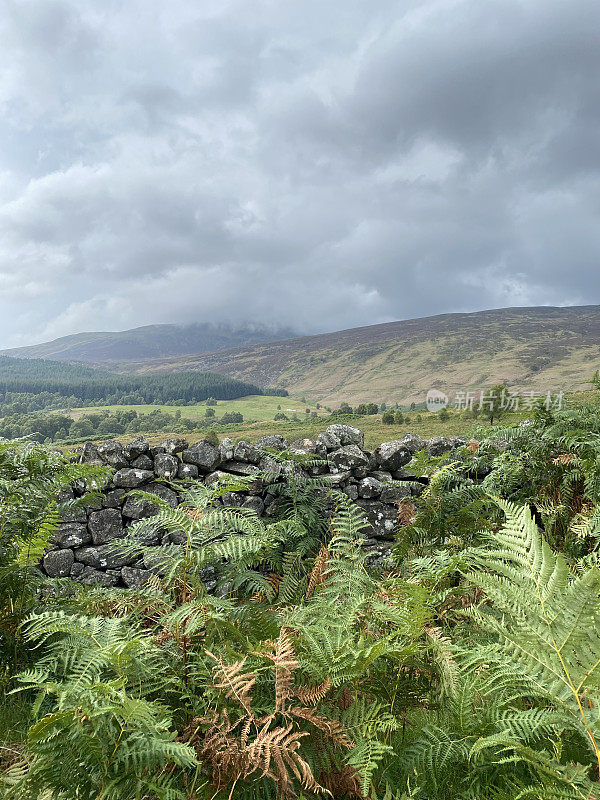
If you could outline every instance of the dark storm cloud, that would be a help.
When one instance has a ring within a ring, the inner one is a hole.
[[[600,303],[598,260],[600,249],[600,5],[594,0],[429,0],[418,2],[281,2],[262,0],[153,3],[143,1],[7,0],[0,12],[0,335],[2,345],[19,344],[86,329],[110,329],[177,320],[271,321],[309,332],[421,315],[508,305]]]

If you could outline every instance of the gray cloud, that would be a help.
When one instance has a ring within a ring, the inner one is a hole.
[[[168,4],[80,0],[6,0],[0,16],[0,345],[18,345],[86,329],[115,329],[153,322],[267,320],[310,332],[435,313],[509,305],[600,303],[598,259],[600,252],[600,5],[594,0],[458,0],[303,2],[220,0],[174,0]]]

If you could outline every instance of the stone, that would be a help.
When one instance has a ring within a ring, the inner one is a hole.
[[[88,566],[98,569],[118,569],[130,563],[139,557],[139,553],[133,553],[125,554],[119,551],[114,545],[109,544],[105,544],[97,547],[86,547],[80,548],[74,551],[74,558],[78,561]]]
[[[150,481],[154,478],[153,472],[149,470],[145,470],[130,468],[125,468],[117,471],[113,477],[113,482],[116,487],[131,489],[137,488]]]
[[[109,440],[98,445],[97,450],[100,457],[103,461],[118,470],[127,466],[128,464],[127,460],[125,457],[123,446],[118,442],[113,440]]]
[[[123,450],[125,458],[129,461],[132,461],[143,455],[147,455],[151,449],[148,440],[142,436],[138,436],[124,446]]]
[[[178,437],[176,438],[171,438],[166,440],[161,443],[161,447],[163,447],[166,454],[170,455],[174,455],[182,452],[189,447],[189,442],[184,438]]]
[[[345,484],[351,476],[350,471],[343,471],[335,474],[327,475],[327,485],[335,489],[341,488],[343,484]]]
[[[371,473],[372,477],[373,477],[381,483],[391,482],[393,478],[391,472],[380,470],[375,470]]]
[[[356,444],[350,444],[340,448],[329,455],[330,460],[338,470],[346,470],[361,466],[367,466],[368,462],[368,458],[362,450]],[[347,427],[345,426],[337,426],[340,427]]]
[[[61,510],[61,518],[63,522],[76,522],[85,524],[87,521],[87,516],[85,508],[79,505],[78,506],[67,508]]]
[[[343,490],[346,495],[352,500],[358,500],[358,484],[348,484]]]
[[[65,548],[79,547],[92,542],[92,536],[86,524],[76,523],[66,523],[58,526],[53,536],[53,542],[60,547]]]
[[[222,495],[222,501],[224,506],[231,507],[239,507],[243,505],[245,498],[245,496],[238,492],[227,492]]]
[[[137,520],[153,516],[158,513],[159,509],[157,505],[151,501],[144,498],[135,498],[131,496],[127,498],[122,510],[123,517],[133,520]],[[168,503],[172,508],[176,508],[178,504],[178,499],[176,493],[164,485],[153,483],[146,487],[145,491],[156,495]]]
[[[372,499],[377,497],[381,494],[383,486],[379,481],[372,477],[365,477],[359,482],[358,491],[359,496],[366,499]]]
[[[425,448],[426,444],[425,440],[420,436],[416,434],[406,433],[400,441],[409,452],[413,454]]]
[[[88,520],[88,530],[90,531],[94,545],[101,545],[124,535],[123,525],[120,510],[109,508],[91,513]]]
[[[367,536],[370,534],[376,539],[393,540],[397,529],[397,508],[392,505],[387,505],[382,502],[375,500],[359,500],[357,504],[364,511],[371,529],[366,529],[363,535]]]
[[[197,466],[190,464],[179,463],[177,475],[178,479],[183,480],[196,480],[199,476],[199,471]]]
[[[391,504],[395,504],[408,497],[412,496],[411,486],[407,483],[402,484],[395,483],[387,485],[384,485],[381,492],[380,499],[382,503]]]
[[[254,464],[258,464],[260,460],[261,454],[257,448],[245,441],[240,441],[235,446],[234,451],[233,460],[243,462]]]
[[[327,451],[337,450],[342,446],[342,442],[338,436],[333,433],[331,433],[328,428],[327,432],[321,433],[318,436],[316,442],[318,448],[323,448]]]
[[[253,510],[256,514],[260,516],[264,511],[264,502],[260,497],[256,496],[250,496],[243,501],[242,507],[247,508]]]
[[[166,450],[163,446],[157,445],[156,446],[152,446],[150,449],[150,455],[153,460],[158,454],[163,454],[167,451]]]
[[[100,460],[100,455],[97,446],[91,442],[86,442],[83,447],[81,455],[81,461],[87,463],[96,463]]]
[[[369,473],[369,467],[365,465],[363,466],[358,466],[353,469],[352,472],[354,476],[359,479],[365,479]]]
[[[107,587],[116,586],[119,581],[117,576],[101,571],[89,566],[85,566],[78,578],[79,582],[85,585],[97,585]]]
[[[84,564],[80,562],[74,561],[70,571],[70,578],[76,578],[82,574],[85,568]]]
[[[251,464],[235,461],[228,461],[221,465],[223,470],[227,472],[239,475],[252,475],[252,474],[260,471],[258,466]]]
[[[289,446],[289,450],[294,453],[299,454],[316,454],[317,448],[316,442],[308,438],[303,438],[293,441]]]
[[[164,454],[158,454],[154,460],[154,474],[159,478],[171,479],[177,476],[179,461],[175,456],[166,453]]]
[[[235,443],[232,438],[227,437],[222,439],[219,445],[219,457],[221,461],[233,460],[234,456]]]
[[[392,472],[399,469],[410,462],[412,458],[412,454],[401,441],[396,440],[380,444],[375,450],[374,454],[378,468]]]
[[[142,454],[136,458],[131,462],[131,466],[135,469],[148,470],[153,471],[153,461],[148,455]]]
[[[443,437],[437,436],[438,437],[433,437],[427,440],[425,447],[428,455],[435,457],[435,456],[439,456],[451,449],[452,449],[452,442]]]
[[[282,466],[277,460],[273,458],[266,454],[260,461],[258,466],[261,472],[265,473],[271,477],[276,477],[280,475],[282,470]]]
[[[124,501],[125,496],[127,495],[127,491],[121,487],[117,489],[114,489],[108,492],[103,496],[102,502],[103,508],[120,508]]]
[[[268,448],[273,450],[280,451],[286,450],[288,447],[288,441],[281,435],[275,434],[273,435],[267,435],[260,438],[256,443],[256,447],[260,449]]]
[[[227,473],[219,470],[217,470],[208,474],[204,480],[205,486],[211,486],[216,483],[220,480],[224,478],[232,478]]]
[[[330,434],[338,438],[342,446],[349,445],[356,445],[362,448],[364,445],[364,435],[361,430],[353,426],[345,424],[333,424],[326,429],[325,433]]]
[[[59,549],[46,553],[42,561],[45,572],[50,577],[65,577],[69,576],[74,560],[74,556],[72,550],[68,549]]]
[[[211,472],[217,467],[220,461],[219,450],[208,442],[202,441],[183,451],[182,456],[184,462],[195,465],[202,472]]]
[[[148,570],[126,566],[124,566],[121,571],[121,577],[123,582],[127,588],[132,588],[134,589],[139,588],[145,584],[151,576],[151,574]]]

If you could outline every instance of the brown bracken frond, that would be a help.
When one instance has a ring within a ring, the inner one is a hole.
[[[313,593],[316,587],[322,584],[324,580],[324,573],[330,557],[329,552],[325,545],[322,544],[309,577],[308,587],[306,593],[306,597],[309,598]]]
[[[183,513],[195,521],[200,520],[202,517],[204,512],[202,510],[193,508],[182,508]]]
[[[359,798],[359,800],[364,800],[364,795],[361,789],[359,776],[353,767],[346,765],[340,769],[332,768],[326,773],[320,776],[321,785],[325,788],[336,798]]]
[[[309,722],[329,737],[338,746],[349,748],[353,747],[354,743],[348,738],[342,725],[338,720],[329,720],[317,713],[315,709],[294,706],[288,709],[288,714],[305,720]]]
[[[578,461],[578,457],[572,453],[563,453],[552,459],[552,463],[556,465],[560,465],[565,466]]]
[[[479,447],[479,443],[476,439],[471,439],[466,446],[467,448],[473,452],[477,451]]]
[[[412,501],[408,498],[405,498],[398,503],[398,513],[397,517],[399,525],[404,527],[413,523],[416,517],[416,507]]]
[[[292,693],[292,685],[295,671],[299,665],[296,659],[290,629],[282,626],[279,636],[276,641],[268,643],[273,652],[267,656],[274,664],[276,698],[275,711],[285,711],[285,701],[289,698]]]
[[[331,680],[329,676],[324,682],[315,686],[303,686],[295,687],[292,694],[304,705],[315,705],[319,702],[322,701],[331,687]]]
[[[222,691],[228,699],[236,700],[249,716],[253,716],[251,691],[256,681],[256,676],[251,672],[244,673],[243,669],[246,662],[246,657],[229,665],[225,664],[221,658],[207,651],[208,655],[216,661],[212,674],[215,679],[214,688]]]

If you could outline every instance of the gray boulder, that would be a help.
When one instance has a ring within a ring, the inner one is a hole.
[[[144,498],[136,498],[129,496],[123,507],[122,512],[123,516],[131,520],[137,520],[147,518],[153,516],[158,513],[159,509],[157,505],[151,501]],[[150,493],[156,495],[168,503],[172,508],[176,508],[178,504],[177,494],[167,487],[160,484],[151,484],[144,490]]]
[[[123,446],[118,442],[113,440],[109,440],[98,445],[97,450],[98,454],[103,462],[118,470],[127,466],[128,462],[125,455]]]
[[[109,508],[91,513],[88,520],[88,529],[91,534],[94,545],[99,545],[104,544],[116,538],[121,538],[124,534],[123,525],[120,510]]]
[[[184,438],[178,437],[180,438],[174,438],[168,439],[162,442],[161,445],[163,447],[166,454],[173,455],[180,453],[187,449],[189,445],[188,441]]]
[[[330,451],[338,449],[343,445],[339,437],[333,433],[331,433],[329,427],[326,432],[318,434],[316,442],[318,449],[324,448],[325,450]]]
[[[381,502],[389,504],[395,504],[408,497],[412,496],[411,486],[406,483],[404,484],[393,483],[395,484],[383,485],[380,497]]]
[[[420,436],[416,434],[408,433],[404,435],[400,441],[403,446],[411,453],[413,454],[425,448],[426,444],[425,440]]]
[[[366,477],[359,481],[358,492],[359,496],[366,499],[372,499],[377,497],[381,494],[383,486],[379,481],[372,477]]]
[[[397,527],[397,509],[391,505],[387,505],[382,502],[375,500],[359,500],[357,504],[364,511],[371,529],[366,529],[363,535],[367,536],[371,536],[376,539],[393,540]]]
[[[74,560],[73,552],[69,549],[60,549],[49,552],[44,556],[42,561],[44,570],[49,577],[65,577],[69,576]]]
[[[206,441],[201,441],[182,452],[183,462],[195,465],[202,472],[211,472],[219,465],[220,458],[218,449]]]
[[[104,508],[120,508],[124,501],[124,499],[127,493],[127,490],[123,488],[119,488],[110,491],[103,495],[102,504]]]
[[[438,436],[437,437],[433,437],[427,440],[426,445],[426,451],[431,456],[439,456],[451,449],[452,449],[452,441],[444,437]]]
[[[401,441],[396,440],[389,442],[383,443],[375,449],[374,454],[376,461],[378,467],[389,472],[394,472],[410,462],[412,458],[412,454]]]
[[[76,560],[88,566],[98,569],[118,569],[136,560],[140,554],[125,554],[119,551],[114,545],[109,544],[105,544],[97,547],[86,547],[80,548],[74,551],[74,556]]]
[[[345,424],[333,424],[326,429],[325,433],[335,436],[340,442],[342,446],[349,445],[356,445],[362,448],[364,445],[364,435],[361,430],[353,426]]]
[[[155,475],[149,470],[145,470],[130,468],[123,469],[119,469],[113,477],[113,482],[116,487],[131,489],[139,487],[153,479]]]
[[[90,566],[85,566],[83,570],[77,579],[81,583],[85,585],[96,585],[106,587],[116,586],[119,581],[118,575],[98,570]]]
[[[131,466],[135,469],[148,470],[153,471],[153,461],[148,455],[142,454],[136,458],[131,462]]]
[[[258,466],[261,471],[271,476],[275,477],[280,475],[282,470],[281,464],[275,459],[268,455],[265,455],[260,461]]]
[[[343,490],[346,495],[352,500],[357,500],[358,494],[359,489],[357,484],[348,484]]]
[[[241,507],[244,503],[245,497],[242,493],[236,492],[227,492],[222,495],[222,501],[224,506],[231,507]]]
[[[141,569],[127,566],[124,566],[121,571],[121,578],[126,587],[134,589],[140,588],[142,586],[147,582],[151,575],[149,571],[145,569]]]
[[[142,436],[138,436],[124,446],[123,450],[125,458],[130,461],[134,460],[141,456],[149,453],[150,449],[150,445],[146,438]]]
[[[219,445],[219,457],[221,461],[233,460],[234,456],[235,443],[232,438],[227,437],[222,439]]]
[[[316,442],[308,438],[304,438],[293,441],[289,446],[289,450],[294,453],[299,454],[315,454],[317,451],[317,446]]]
[[[160,478],[171,479],[175,478],[177,475],[180,461],[173,455],[167,454],[158,454],[154,460],[154,471],[156,476]]]
[[[177,475],[178,479],[183,480],[193,480],[197,479],[199,475],[199,471],[197,466],[190,464],[179,463]]]
[[[335,466],[339,470],[347,470],[363,466],[367,466],[369,461],[368,456],[355,444],[350,444],[330,453],[329,459]],[[345,426],[336,426],[339,427],[347,427]]]
[[[257,448],[245,441],[240,441],[235,445],[234,450],[233,460],[243,462],[254,464],[258,464],[262,455]]]
[[[256,496],[250,496],[243,501],[242,507],[247,508],[253,510],[256,514],[260,516],[264,511],[264,502],[260,497]]]
[[[88,529],[86,524],[74,523],[66,523],[58,526],[53,536],[53,542],[60,547],[65,548],[79,547],[92,542],[92,536]]]
[[[268,448],[279,451],[286,450],[288,447],[288,441],[281,435],[276,434],[272,435],[267,435],[262,437],[256,442],[256,446],[260,449]]]
[[[228,461],[221,465],[223,470],[227,472],[239,475],[251,475],[261,470],[255,465],[247,463],[235,461]]]

